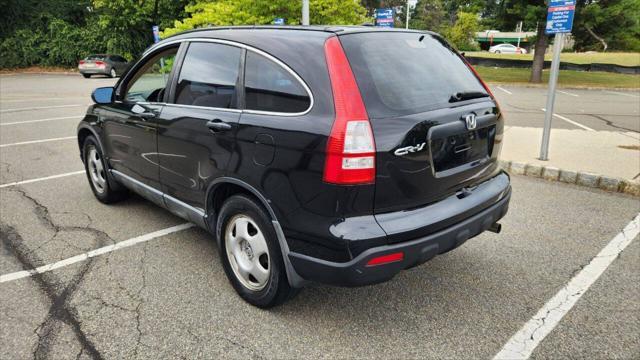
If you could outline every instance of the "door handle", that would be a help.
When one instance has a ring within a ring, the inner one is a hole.
[[[219,119],[215,119],[207,122],[206,125],[212,132],[217,132],[230,130],[232,127],[230,124],[226,123]]]

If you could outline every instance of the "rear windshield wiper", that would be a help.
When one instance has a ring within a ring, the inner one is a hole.
[[[449,97],[449,102],[457,102],[472,99],[485,97],[489,97],[490,95],[488,93],[479,91],[465,91],[463,92],[457,92],[451,95],[450,99]]]

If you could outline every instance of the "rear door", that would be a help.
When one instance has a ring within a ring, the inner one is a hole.
[[[206,208],[204,202],[207,185],[217,177],[223,176],[234,147],[234,138],[240,115],[238,107],[238,92],[243,49],[231,45],[209,42],[190,42],[170,94],[171,102],[164,107],[159,120],[158,154],[160,168],[159,172],[163,190],[167,195],[186,204],[197,213],[203,213]],[[176,205],[169,199],[166,205],[173,211],[181,211],[181,204]]]
[[[445,41],[434,35],[412,32],[371,32],[342,35],[340,39],[348,57],[364,100],[373,129],[376,146],[376,183],[374,211],[380,213],[409,209],[430,204],[490,177],[498,171],[496,158],[502,133],[502,119],[497,105],[488,91],[463,60]]]

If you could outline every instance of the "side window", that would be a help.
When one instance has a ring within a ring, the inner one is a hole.
[[[177,52],[177,48],[173,48],[157,55],[151,59],[141,68],[137,72],[129,82],[127,87],[127,91],[125,97],[125,101],[132,102],[161,102],[163,98],[164,94],[175,58]]]
[[[259,54],[249,51],[246,56],[245,79],[245,97],[246,109],[251,110],[291,113],[303,112],[309,108],[311,101],[309,95],[298,79],[297,79],[288,71],[276,63]]]
[[[220,108],[237,108],[236,86],[238,79],[241,52],[240,48],[223,44],[194,42],[190,44],[184,59],[180,72],[176,89],[175,103],[180,104]]]

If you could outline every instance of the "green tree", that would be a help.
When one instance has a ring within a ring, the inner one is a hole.
[[[209,26],[238,25],[258,25],[271,24],[278,17],[285,18],[287,24],[301,24],[301,1],[279,0],[219,0],[217,1],[200,1],[185,8],[186,12],[190,14],[188,18],[174,22],[173,27],[167,28],[162,32],[162,36],[166,37],[179,32],[190,29]],[[310,0],[310,23],[326,25],[335,24],[359,24],[366,21],[366,10],[357,0],[344,1],[336,0]]]
[[[572,34],[575,41],[575,48],[580,51],[589,50],[605,51],[609,49],[616,50],[640,51],[640,0],[578,0],[576,8],[576,13]]]
[[[459,50],[463,50],[467,51],[472,50],[478,50],[479,48],[475,40],[475,34],[480,28],[478,14],[459,11],[457,14],[457,19],[454,25],[445,33],[445,37],[456,46]]]
[[[449,19],[447,11],[445,9],[445,5],[443,0],[419,0],[416,5],[411,18],[410,19],[410,28],[417,29],[428,30],[440,33],[446,33],[448,29],[451,25]]]

